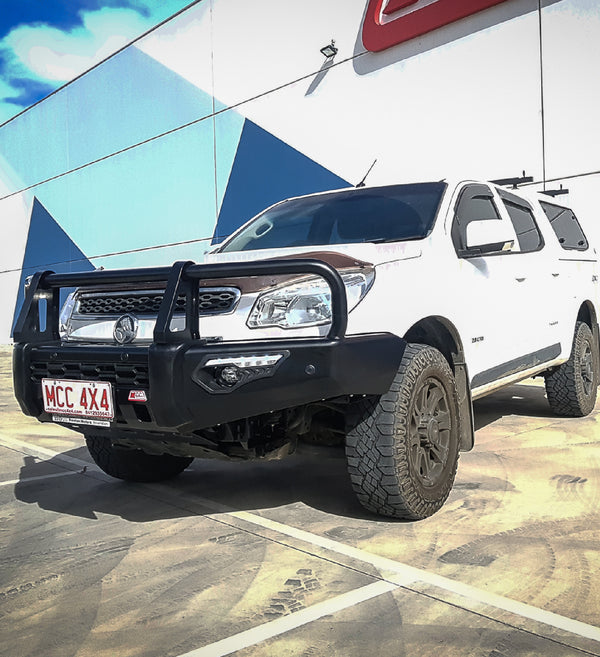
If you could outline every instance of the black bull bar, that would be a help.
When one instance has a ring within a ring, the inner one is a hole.
[[[345,286],[339,273],[331,266],[319,260],[305,258],[233,263],[196,264],[192,262],[177,262],[173,266],[58,274],[50,271],[38,272],[32,277],[14,331],[13,373],[16,396],[24,412],[43,421],[53,420],[43,409],[40,381],[31,374],[46,365],[65,364],[65,371],[71,372],[77,363],[121,366],[125,363],[148,368],[147,403],[131,402],[127,396],[133,384],[115,383],[116,427],[147,432],[186,434],[205,427],[344,395],[385,393],[390,387],[404,351],[405,341],[387,332],[346,336],[348,316]],[[285,338],[227,342],[208,341],[201,337],[198,307],[198,281],[269,275],[315,275],[324,278],[331,290],[332,319],[327,336],[311,338]],[[165,292],[157,315],[152,344],[88,344],[61,342],[59,330],[60,289],[147,283],[165,284]],[[206,364],[217,359],[221,362],[275,352],[284,356],[273,371],[247,377],[243,384],[223,389],[207,380]],[[185,299],[185,327],[179,331],[170,329],[177,301],[183,295]]]

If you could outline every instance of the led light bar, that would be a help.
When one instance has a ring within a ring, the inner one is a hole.
[[[261,367],[267,367],[275,365],[283,358],[284,354],[265,354],[261,355],[240,356],[216,358],[210,360],[205,363],[204,367],[219,367],[231,365],[234,365],[242,369],[246,368]]]

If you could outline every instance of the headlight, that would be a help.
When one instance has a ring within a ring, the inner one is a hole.
[[[247,322],[249,328],[279,327],[284,329],[313,326],[330,323],[332,318],[331,291],[325,280],[318,276],[305,279],[296,283],[284,286],[259,296],[254,305]],[[341,275],[346,289],[348,311],[352,310],[368,292],[374,279],[374,270],[367,272],[350,272]]]

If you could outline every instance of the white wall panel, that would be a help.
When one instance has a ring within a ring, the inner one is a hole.
[[[215,96],[222,102],[231,106],[272,90],[320,70],[325,60],[319,49],[334,39],[339,50],[336,61],[352,57],[365,6],[365,0],[303,0],[299,2],[271,0],[214,0],[213,25]]]
[[[600,6],[597,0],[565,0],[542,11],[545,128],[546,140],[546,173],[548,178],[600,170]]]
[[[353,61],[331,67],[309,94],[314,78],[304,80],[239,107],[238,111],[347,180],[359,180],[373,160],[379,158],[369,182],[388,182],[457,176],[493,178],[519,174],[523,168],[531,175],[540,176],[542,169],[539,72],[538,21],[536,13],[527,13],[511,20],[464,37],[439,49],[433,49],[359,76]]]

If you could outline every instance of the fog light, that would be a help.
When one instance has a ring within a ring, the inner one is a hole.
[[[192,380],[212,394],[228,394],[232,393],[240,388],[257,380],[274,376],[279,367],[290,355],[290,351],[284,350],[278,353],[253,353],[247,354],[205,356],[197,365],[192,375]]]
[[[242,379],[243,373],[236,367],[231,365],[222,368],[219,372],[217,376],[217,380],[223,385],[230,387],[235,385]]]

